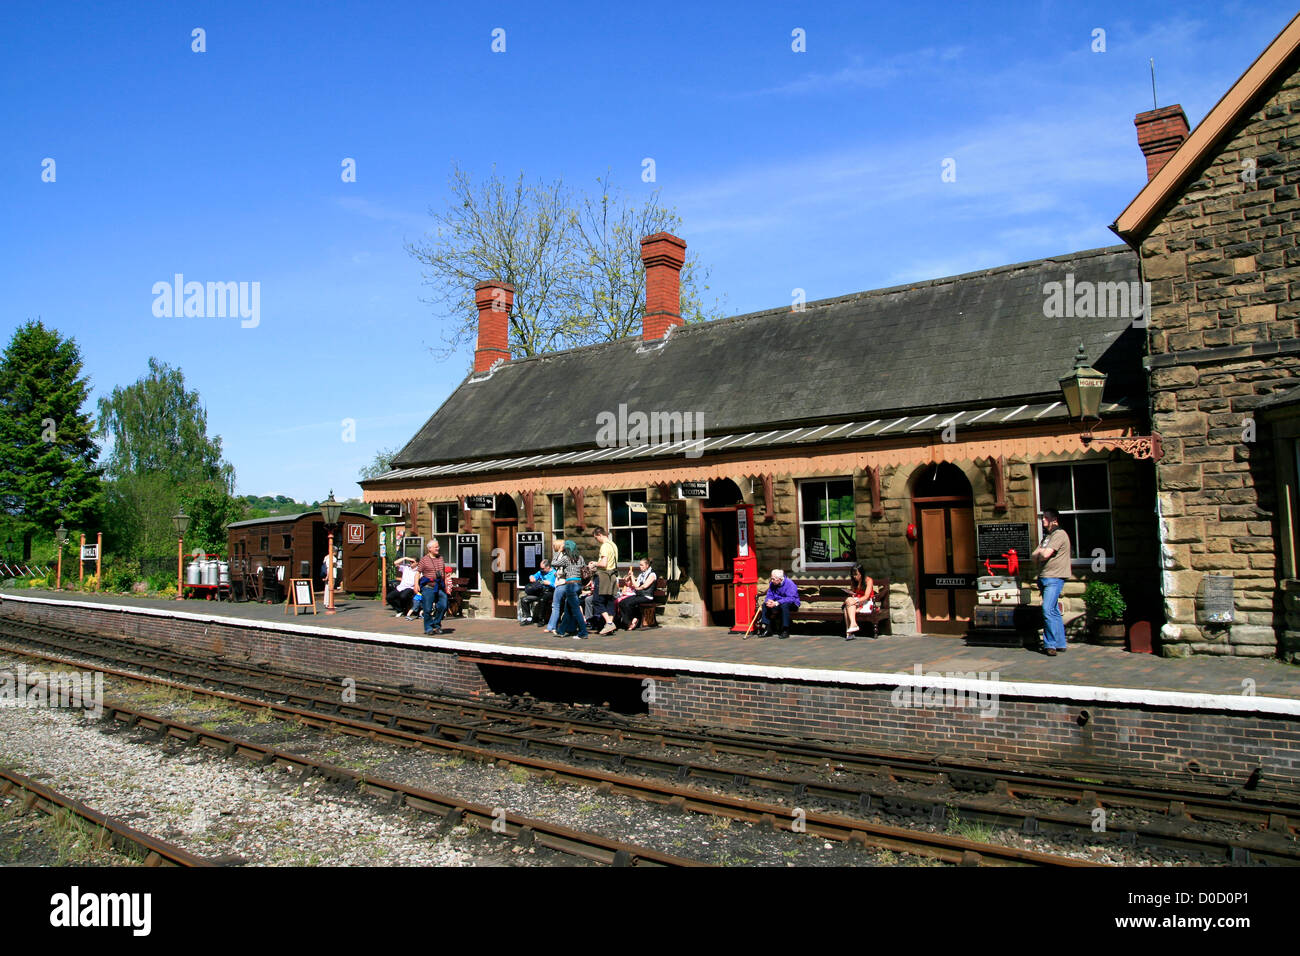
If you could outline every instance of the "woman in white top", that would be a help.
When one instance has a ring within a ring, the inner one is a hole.
[[[657,577],[648,559],[643,557],[640,561],[639,573],[635,576],[632,586],[635,591],[634,595],[622,599],[618,604],[618,610],[621,626],[629,630],[636,629],[640,623],[640,612],[641,608],[654,602],[654,593]]]
[[[387,601],[396,611],[395,617],[409,616],[416,591],[417,572],[414,559],[403,557],[394,562],[394,569],[399,573],[399,580],[397,585],[387,596]]]

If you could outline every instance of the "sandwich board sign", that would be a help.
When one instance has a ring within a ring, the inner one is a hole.
[[[288,598],[286,602],[286,613],[292,608],[296,617],[300,608],[310,607],[313,614],[317,613],[316,609],[313,583],[311,578],[291,579]]]

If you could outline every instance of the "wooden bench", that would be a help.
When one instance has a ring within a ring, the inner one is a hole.
[[[801,603],[801,607],[790,616],[792,620],[812,620],[842,623],[843,617],[842,602],[851,594],[849,578],[807,578],[795,580]],[[873,577],[875,609],[870,612],[859,610],[856,618],[858,625],[871,624],[872,635],[877,637],[882,633],[891,633],[889,605],[890,580],[885,577]]]
[[[657,627],[657,609],[666,604],[667,594],[666,585],[657,582],[653,595],[653,601],[641,607],[639,611],[640,621],[637,629]]]
[[[451,586],[448,592],[448,599],[446,616],[463,617],[463,604],[469,594],[469,579],[465,577],[450,577]]]

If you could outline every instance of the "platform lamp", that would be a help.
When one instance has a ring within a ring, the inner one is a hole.
[[[61,591],[61,576],[63,551],[68,538],[68,533],[61,520],[55,531],[56,542],[58,547],[57,562],[56,585],[56,591]]]
[[[321,504],[321,511],[328,534],[327,571],[325,586],[326,596],[326,614],[335,614],[333,598],[334,584],[334,528],[338,521],[342,510],[342,503],[335,500],[331,489],[329,498]]]
[[[185,515],[183,507],[172,518],[174,528],[178,536],[178,577],[177,600],[182,600],[184,596],[183,573],[183,538],[191,522],[191,516]]]
[[[1094,445],[1115,447],[1137,459],[1149,459],[1157,463],[1163,456],[1161,437],[1156,431],[1150,435],[1100,439],[1091,434],[1089,419],[1094,425],[1101,423],[1100,408],[1107,375],[1089,366],[1084,346],[1080,343],[1076,355],[1072,372],[1059,380],[1070,418],[1079,420],[1085,429],[1079,438],[1086,449]]]

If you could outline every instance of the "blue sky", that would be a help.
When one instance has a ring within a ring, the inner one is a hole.
[[[497,169],[586,187],[606,172],[634,197],[654,187],[641,181],[642,159],[653,157],[662,201],[683,216],[682,236],[710,270],[711,292],[727,315],[786,304],[797,286],[809,300],[1117,243],[1108,226],[1146,180],[1132,117],[1152,105],[1148,58],[1155,57],[1160,106],[1181,102],[1194,126],[1296,12],[1290,4],[1263,0],[1246,3],[677,4],[174,3],[8,5],[0,32],[0,271],[5,342],[19,324],[38,317],[80,343],[96,398],[143,375],[151,354],[180,369],[200,393],[244,494],[357,495],[356,473],[380,448],[402,445],[466,374],[470,351],[440,362],[431,353],[448,328],[424,301],[420,266],[403,249],[428,229],[428,208],[443,206],[453,161],[478,177]],[[155,317],[153,285],[179,273],[189,281],[260,282],[260,320]],[[344,157],[356,159],[357,182],[340,179]],[[206,52],[192,52],[192,29],[206,31]],[[505,53],[491,52],[493,29],[505,29]],[[791,50],[793,29],[806,31],[806,53]],[[955,159],[956,182],[942,182],[942,162]],[[55,160],[55,182],[42,182],[44,159]],[[1105,31],[1105,53],[1091,50],[1097,28]]]

